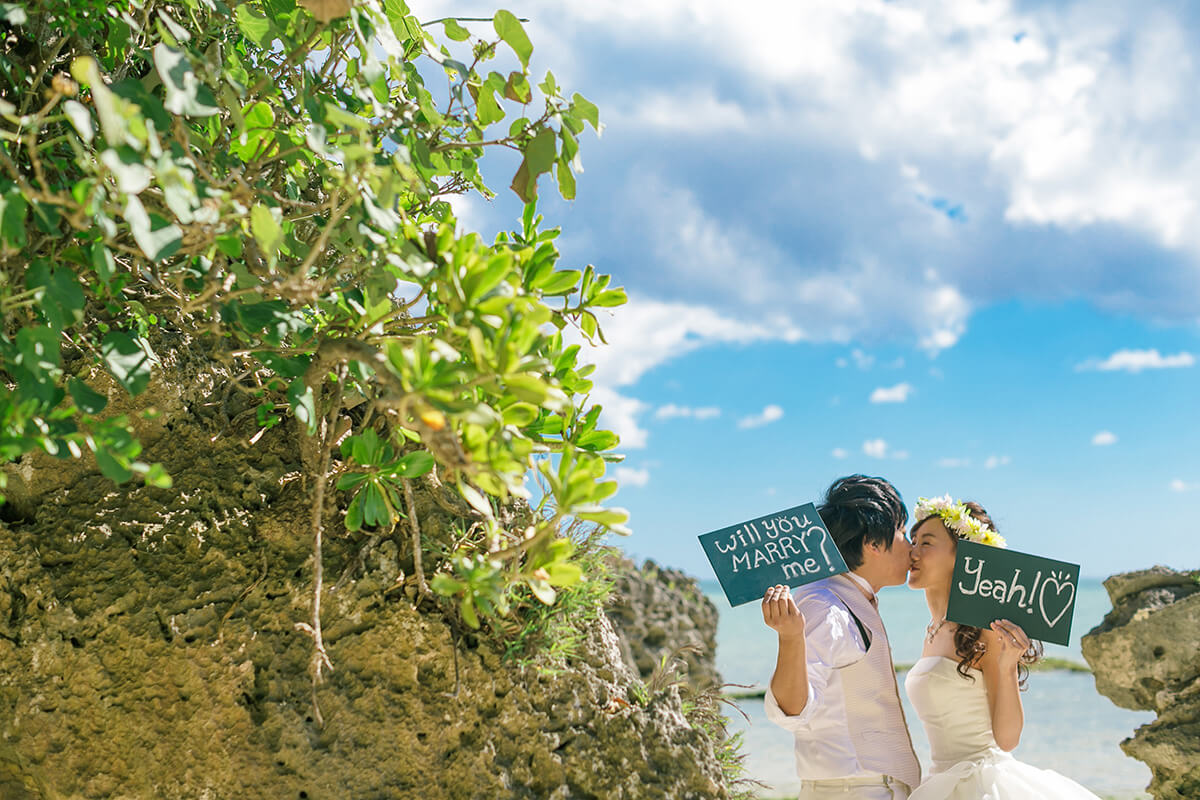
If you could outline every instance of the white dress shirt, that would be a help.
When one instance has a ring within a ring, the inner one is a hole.
[[[794,734],[797,775],[803,780],[814,780],[874,776],[879,773],[864,770],[859,763],[850,736],[839,668],[847,666],[865,657],[868,647],[857,625],[841,601],[827,588],[810,584],[794,590],[793,595],[805,619],[805,635],[809,701],[798,715],[786,715],[779,706],[768,684],[765,699],[765,711],[769,720]],[[853,573],[843,573],[858,585],[873,599],[875,594],[869,583]]]

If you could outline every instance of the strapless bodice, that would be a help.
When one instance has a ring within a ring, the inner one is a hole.
[[[957,763],[978,758],[997,747],[993,734],[983,673],[975,669],[969,670],[974,680],[967,679],[958,673],[956,661],[940,656],[930,656],[919,659],[909,671],[905,681],[905,689],[913,706],[925,727],[930,744],[934,772],[945,770]]]

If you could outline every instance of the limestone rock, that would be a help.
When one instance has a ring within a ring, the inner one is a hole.
[[[308,536],[310,490],[301,473],[299,447],[285,425],[273,428],[251,445],[254,415],[220,414],[220,391],[156,422],[163,427],[145,457],[165,462],[175,488],[117,487],[86,468],[41,483],[36,464],[27,469],[25,504],[0,525],[0,796],[6,800],[283,799],[360,800],[471,798],[727,798],[711,737],[686,721],[677,691],[637,701],[618,637],[602,614],[588,631],[579,655],[554,672],[509,663],[498,647],[450,625],[433,600],[414,605],[396,581],[413,570],[405,536],[364,549],[367,536],[347,534],[332,509],[327,519],[325,639],[335,669],[316,690],[325,725],[312,718],[311,641],[293,626],[308,619],[312,577]],[[434,542],[450,525],[424,490],[416,500],[424,531]],[[677,604],[655,620],[682,613]]]
[[[1122,742],[1123,751],[1149,765],[1154,776],[1149,790],[1156,798],[1167,799],[1200,797],[1200,585],[1195,572],[1179,572],[1160,566],[1151,569],[1114,576],[1104,582],[1114,606],[1102,623],[1082,638],[1082,651],[1094,674],[1098,691],[1123,708],[1154,710],[1159,714],[1155,722],[1141,727],[1133,737]]]
[[[716,608],[701,591],[695,579],[682,572],[660,566],[648,560],[640,569],[628,559],[616,559],[614,565],[616,581],[608,616],[621,635],[621,651],[625,661],[643,680],[649,677],[664,657],[670,658],[682,645],[699,645],[699,651],[680,654],[686,660],[688,681],[695,690],[719,686],[724,682],[715,666],[716,637],[718,613]]]

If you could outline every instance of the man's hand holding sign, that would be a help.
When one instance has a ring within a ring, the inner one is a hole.
[[[779,643],[776,669],[771,684],[771,688],[780,707],[787,713],[794,716],[802,711],[808,699],[808,676],[806,667],[805,620],[788,587],[783,585],[776,585],[767,589],[762,604],[764,623],[778,633]],[[794,665],[793,669],[786,669],[787,665]]]

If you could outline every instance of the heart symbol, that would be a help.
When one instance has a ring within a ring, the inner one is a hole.
[[[1051,575],[1044,579],[1039,595],[1039,602],[1041,613],[1048,626],[1052,628],[1057,624],[1071,607],[1075,596],[1075,585],[1069,581],[1060,582],[1058,575]],[[1046,590],[1052,581],[1056,587],[1055,598],[1061,601],[1063,590],[1070,590],[1065,604],[1052,621],[1046,611],[1045,602]]]
[[[815,533],[820,536],[820,550],[827,563],[831,560],[825,547],[829,537],[826,531],[820,526],[814,525],[806,530],[800,535],[801,541],[806,553],[808,553],[812,551],[808,543],[808,538]]]

